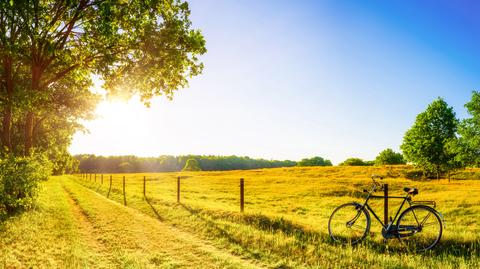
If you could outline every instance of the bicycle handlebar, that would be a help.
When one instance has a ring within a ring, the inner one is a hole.
[[[377,182],[375,179],[380,178],[378,179],[383,180],[383,176],[375,175],[375,174],[371,176],[373,183],[372,189],[371,192],[374,192],[378,190],[383,190],[383,185]]]

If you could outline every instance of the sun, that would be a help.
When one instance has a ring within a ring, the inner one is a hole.
[[[122,121],[122,119],[128,118],[134,111],[131,109],[135,108],[130,104],[128,102],[120,101],[103,101],[97,106],[96,113],[99,118],[102,118],[110,120],[118,121]]]
[[[127,101],[109,100],[105,100],[98,104],[95,113],[97,117],[95,120],[85,123],[85,127],[89,130],[89,134],[77,134],[74,138],[75,142],[71,149],[74,153],[82,153],[87,151],[87,147],[89,152],[101,155],[126,155],[131,154],[140,155],[152,155],[150,137],[148,130],[152,124],[149,114],[149,109],[136,99]]]

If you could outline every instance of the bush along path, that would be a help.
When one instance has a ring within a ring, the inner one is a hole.
[[[37,209],[9,219],[3,223],[0,240],[0,267],[12,268],[23,267],[76,268],[260,268],[260,266],[221,250],[189,233],[183,232],[143,213],[110,200],[64,177],[53,177],[43,184]]]

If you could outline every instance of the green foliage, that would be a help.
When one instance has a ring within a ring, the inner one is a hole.
[[[366,162],[359,158],[348,158],[343,162],[338,165],[343,166],[366,166],[373,165],[373,163],[371,162]]]
[[[189,6],[185,1],[146,1],[124,0],[98,1],[89,0],[75,1],[43,0],[39,1],[0,1],[0,74],[0,105],[2,153],[27,156],[33,152],[46,154],[55,164],[54,173],[59,174],[63,172],[75,170],[75,163],[68,157],[68,147],[74,133],[83,128],[80,121],[91,119],[100,97],[89,90],[92,85],[92,73],[103,79],[109,97],[139,95],[146,105],[153,96],[163,95],[171,99],[176,89],[187,87],[188,79],[201,73],[203,66],[198,57],[206,52],[205,41],[200,31],[192,28]]]
[[[199,163],[196,159],[188,159],[185,164],[184,169],[183,167],[182,171],[200,171],[202,170]]]
[[[34,204],[38,191],[40,181],[49,179],[47,178],[51,173],[51,169],[49,161],[43,157],[15,157],[11,155],[0,161],[0,213],[12,213],[18,210],[27,209],[31,208]]]
[[[480,92],[473,91],[471,100],[465,105],[471,117],[463,120],[459,125],[458,131],[459,137],[457,140],[452,141],[449,145],[449,150],[455,154],[455,161],[463,166],[480,167]]]
[[[391,165],[404,164],[406,163],[401,153],[394,152],[392,149],[388,148],[379,153],[375,160],[375,165]]]
[[[405,134],[401,148],[407,161],[411,162],[426,172],[436,174],[438,179],[441,173],[447,172],[459,166],[455,159],[455,154],[449,150],[449,144],[456,139],[456,133],[458,121],[453,110],[442,98],[438,98],[429,105],[426,110],[418,115],[414,124]]]
[[[300,166],[332,166],[332,165],[331,161],[318,156],[311,158],[306,158],[301,160],[297,165]]]
[[[74,157],[79,161],[79,171],[87,173],[110,173],[127,172],[120,165],[123,163],[129,163],[129,172],[166,172],[181,171],[185,166],[189,159],[194,159],[198,161],[200,167],[205,171],[224,170],[240,170],[264,168],[285,167],[297,166],[296,162],[287,160],[283,161],[258,159],[252,159],[248,157],[228,156],[209,156],[199,155],[173,156],[146,157],[126,156],[109,156],[109,157],[90,155],[78,155]]]
[[[420,169],[413,169],[411,170],[404,170],[402,174],[404,178],[415,180],[419,180],[429,178],[426,176],[428,176],[424,170]]]
[[[133,168],[132,164],[131,164],[128,162],[123,162],[118,165],[118,170],[123,173],[128,173],[133,172]]]

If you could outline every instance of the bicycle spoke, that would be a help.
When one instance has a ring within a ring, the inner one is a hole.
[[[421,225],[420,224],[416,215],[413,209],[412,212],[412,213],[417,223],[417,225]]]
[[[422,227],[432,226],[433,225],[438,225],[438,222],[431,222],[433,223],[423,224]]]
[[[428,219],[432,213],[430,211],[427,216],[425,218],[420,225],[421,226],[425,225],[424,224]]]
[[[412,207],[403,212],[399,219],[397,228],[410,232],[402,233],[399,239],[410,249],[417,251],[424,251],[430,249],[436,245],[440,239],[442,232],[441,222],[434,209],[426,206],[420,206],[416,207]]]
[[[365,212],[361,209],[359,209],[357,204],[352,203],[343,205],[334,210],[329,220],[329,234],[333,240],[339,243],[346,244],[355,244],[361,241],[366,235],[369,228],[369,220]]]
[[[356,225],[352,225],[352,227],[355,227],[361,230],[361,231],[365,230],[365,227],[364,226]]]

